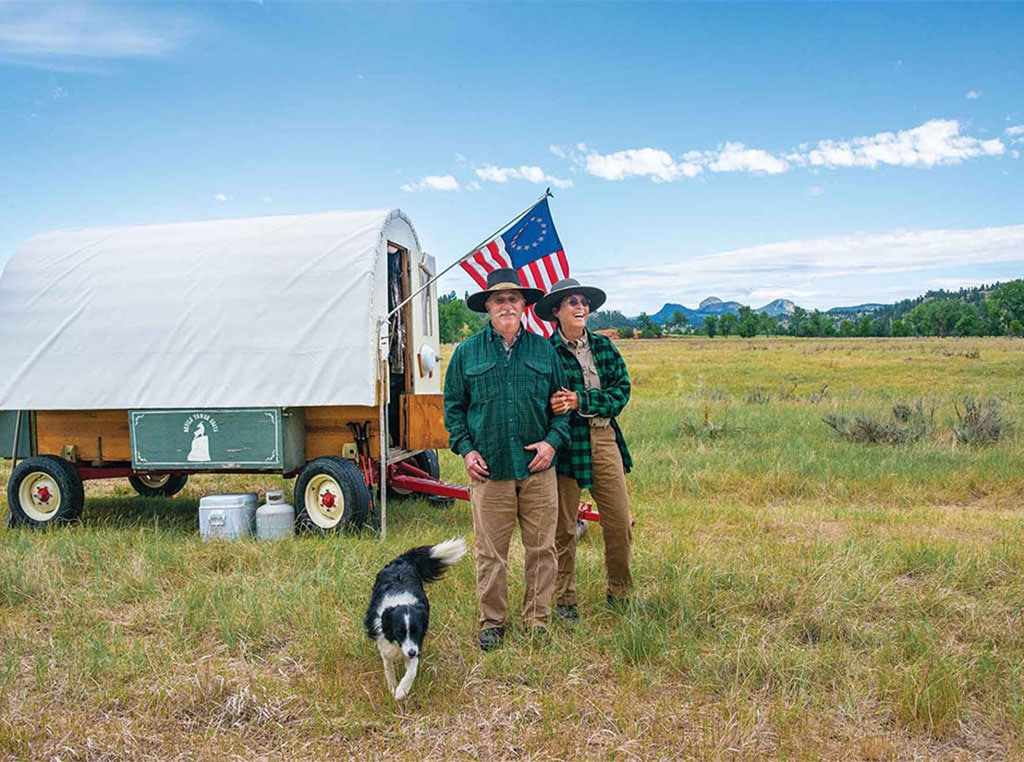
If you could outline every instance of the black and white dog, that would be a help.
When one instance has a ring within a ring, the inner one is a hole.
[[[409,694],[416,675],[429,620],[429,604],[424,585],[437,579],[467,552],[465,541],[459,537],[431,546],[418,546],[407,551],[390,562],[377,574],[364,622],[367,636],[376,642],[382,659],[388,687],[398,701],[404,700]],[[405,672],[399,684],[396,679],[396,664],[405,661]]]

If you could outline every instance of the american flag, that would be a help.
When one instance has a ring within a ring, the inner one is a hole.
[[[545,197],[515,222],[503,233],[490,240],[477,251],[470,254],[460,263],[462,267],[482,289],[486,287],[487,273],[499,268],[515,268],[524,286],[540,289],[546,293],[554,283],[569,276],[569,265],[551,217],[548,201]],[[546,337],[552,334],[555,324],[536,318],[532,305],[524,312],[524,324],[528,330]]]

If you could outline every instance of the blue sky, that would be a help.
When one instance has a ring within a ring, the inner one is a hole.
[[[787,297],[808,308],[893,301],[937,288],[1024,278],[1024,3],[981,3],[356,3],[23,3],[0,1],[0,264],[33,233],[65,228],[392,207],[408,212],[426,248],[446,267],[551,186],[551,209],[574,275],[609,291],[608,307],[634,315],[672,301],[692,307],[709,295],[756,305]],[[458,268],[442,281],[442,289],[474,289]]]

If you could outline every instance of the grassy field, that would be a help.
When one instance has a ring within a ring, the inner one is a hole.
[[[201,494],[283,486],[275,477],[197,478],[174,500],[142,501],[120,482],[89,483],[83,525],[39,533],[0,529],[0,758],[69,759],[694,759],[1003,759],[1024,757],[1024,385],[1024,343],[1007,339],[699,340],[621,341],[634,383],[634,398],[621,420],[638,465],[629,478],[636,519],[634,569],[640,592],[654,610],[621,614],[605,610],[599,527],[584,536],[579,559],[582,622],[576,628],[555,623],[547,640],[531,641],[515,630],[505,648],[486,656],[477,649],[472,561],[465,559],[432,588],[432,628],[419,678],[404,707],[387,696],[376,650],[360,629],[373,574],[406,547],[473,533],[467,504],[441,508],[419,500],[389,503],[389,536],[300,537],[274,544],[199,542],[196,513]],[[899,446],[842,440],[823,420],[830,415],[890,422],[899,403],[924,412],[916,438]],[[993,444],[966,444],[957,436],[968,399],[1000,401],[1001,438]],[[522,597],[521,550],[514,541],[511,603]],[[459,459],[442,453],[443,477],[462,482]]]

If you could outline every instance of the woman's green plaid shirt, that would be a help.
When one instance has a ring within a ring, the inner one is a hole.
[[[572,412],[570,420],[570,442],[558,453],[557,468],[559,473],[575,478],[581,488],[589,488],[593,483],[589,418],[594,416],[610,418],[626,473],[632,469],[632,460],[622,433],[615,419],[629,401],[631,386],[626,365],[613,342],[607,337],[587,331],[594,362],[601,382],[601,389],[586,390],[582,370],[575,356],[565,344],[557,330],[549,340],[556,349],[568,381],[568,388],[577,393],[579,400],[578,411]]]

